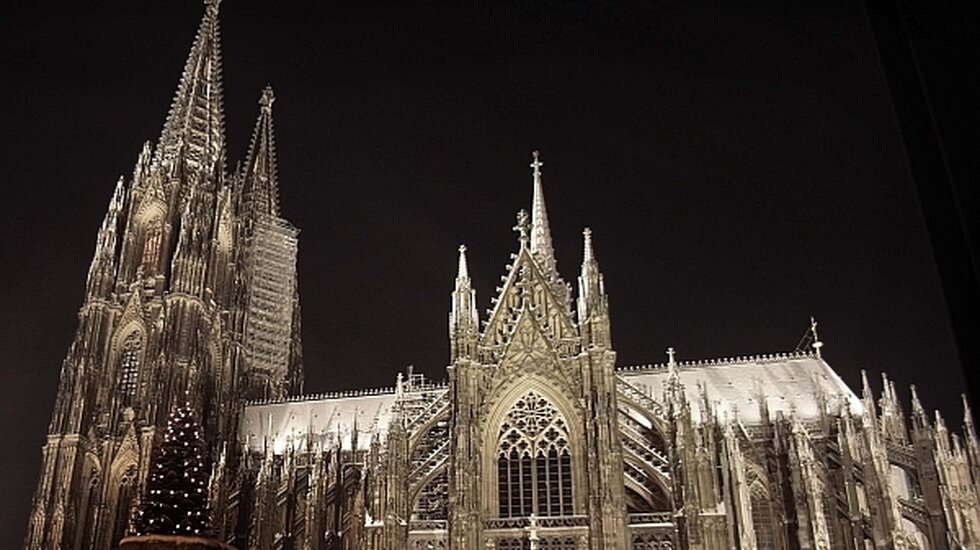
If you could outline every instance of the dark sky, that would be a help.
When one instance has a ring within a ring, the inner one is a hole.
[[[441,380],[448,354],[447,319],[458,245],[465,242],[482,313],[516,244],[513,214],[530,204],[530,150],[539,148],[560,272],[574,282],[581,259],[581,229],[590,225],[610,296],[614,343],[621,364],[660,362],[668,345],[684,360],[792,350],[813,315],[819,320],[825,358],[854,387],[863,368],[876,378],[885,370],[903,387],[916,382],[927,408],[940,407],[958,427],[962,377],[931,252],[869,25],[859,3],[773,2],[764,7],[690,3],[478,2],[356,2],[356,8],[307,3],[227,0],[221,14],[229,158],[243,158],[263,85],[273,84],[283,214],[301,229],[299,272],[308,391],[388,385],[407,364]],[[143,141],[157,139],[203,8],[198,0],[162,2],[16,3],[0,15],[0,164],[3,181],[0,339],[2,446],[0,453],[0,548],[15,548],[22,541],[62,358],[72,338],[95,236],[117,177],[130,174]]]

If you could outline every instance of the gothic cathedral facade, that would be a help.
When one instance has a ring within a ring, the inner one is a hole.
[[[204,15],[159,141],[144,146],[131,177],[119,179],[96,240],[77,332],[64,361],[25,544],[25,549],[114,549],[129,531],[147,479],[150,458],[171,409],[187,404],[202,418],[210,466],[210,524],[215,537],[243,550],[548,549],[552,550],[703,549],[980,549],[980,447],[966,402],[963,436],[949,433],[941,416],[929,417],[914,393],[908,416],[886,377],[878,400],[866,379],[858,397],[823,359],[814,323],[805,346],[789,353],[678,363],[671,349],[663,365],[618,366],[611,340],[608,301],[590,230],[584,230],[582,262],[574,288],[559,275],[549,227],[540,158],[533,153],[531,206],[517,216],[515,249],[486,319],[478,315],[465,249],[461,247],[449,315],[450,353],[446,383],[432,383],[409,369],[390,387],[337,394],[302,395],[303,372],[296,262],[298,230],[279,214],[271,88],[261,94],[257,125],[240,170],[226,170],[217,0],[206,0]]]

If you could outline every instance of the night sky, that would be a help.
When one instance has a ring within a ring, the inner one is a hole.
[[[884,370],[903,388],[915,382],[927,408],[939,407],[959,429],[962,376],[936,270],[870,27],[860,4],[777,2],[759,8],[669,3],[497,2],[359,2],[330,8],[312,3],[226,0],[221,8],[226,128],[230,165],[244,157],[264,85],[276,88],[275,118],[283,215],[301,229],[299,273],[308,392],[392,385],[396,372],[411,364],[432,378],[443,379],[448,355],[447,318],[459,244],[465,243],[482,313],[517,243],[512,227],[517,210],[530,207],[530,151],[539,148],[559,271],[574,282],[581,262],[581,228],[591,226],[610,301],[614,344],[620,364],[661,362],[672,345],[681,360],[791,351],[815,315],[827,360],[854,388],[865,368],[878,388]],[[3,180],[0,344],[2,448],[0,455],[0,548],[16,548],[22,543],[62,360],[72,339],[96,234],[117,177],[130,174],[143,143],[158,137],[204,6],[197,0],[165,2],[15,3],[0,15],[0,170]]]

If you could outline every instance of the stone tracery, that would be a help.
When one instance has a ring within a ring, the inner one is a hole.
[[[565,419],[552,403],[532,390],[516,401],[505,417],[499,429],[497,449],[497,466],[499,509],[500,517],[511,517],[571,515],[573,511],[572,498],[572,470],[568,431]]]

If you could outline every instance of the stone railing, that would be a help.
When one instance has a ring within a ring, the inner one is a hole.
[[[628,521],[629,525],[652,524],[673,524],[673,516],[672,512],[655,512],[653,513],[644,513],[628,514]]]
[[[411,520],[409,527],[410,531],[444,531],[448,530],[448,520]]]
[[[588,516],[582,515],[574,515],[570,516],[547,516],[534,518],[535,528],[539,530],[577,528],[588,527],[589,521]],[[527,517],[519,517],[517,518],[492,518],[484,521],[484,528],[490,530],[501,530],[518,529],[525,530],[531,527],[531,519]]]

